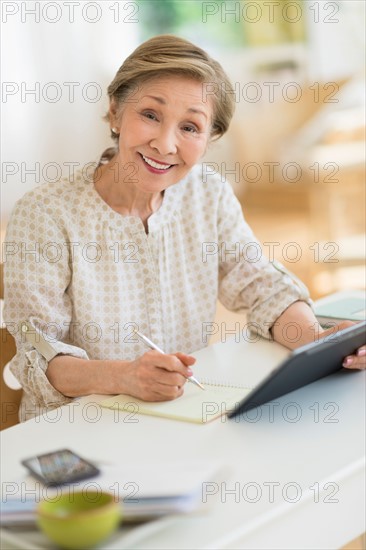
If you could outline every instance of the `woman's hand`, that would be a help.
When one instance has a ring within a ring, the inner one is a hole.
[[[182,353],[170,354],[162,354],[156,351],[148,351],[144,355],[129,363],[124,369],[124,385],[127,387],[125,393],[146,401],[159,401],[172,400],[182,395],[187,378],[193,374],[189,366],[194,364],[196,360],[194,357]]]
[[[344,321],[326,330],[322,329],[312,310],[305,302],[297,301],[290,305],[280,316],[275,322],[271,329],[274,340],[290,349],[296,349],[296,348],[334,334],[339,330],[355,325],[357,323],[350,321]],[[344,358],[343,366],[352,369],[366,369],[366,346],[361,346],[354,355],[350,355]],[[301,328],[300,337],[296,339],[285,337],[289,332],[287,328],[293,326]]]
[[[354,355],[349,355],[345,357],[343,363],[343,367],[351,369],[360,369],[358,370],[366,369],[366,344],[365,346],[360,347]],[[326,330],[320,334],[320,338],[333,334],[334,334],[339,330],[341,330],[357,324],[351,321],[344,321],[333,327]]]

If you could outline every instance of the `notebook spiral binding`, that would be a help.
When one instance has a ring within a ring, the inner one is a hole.
[[[224,382],[212,379],[203,378],[203,380],[201,377],[200,381],[202,384],[210,386],[222,387],[233,388],[244,389],[251,390],[254,388],[251,386],[243,385],[234,383]]]

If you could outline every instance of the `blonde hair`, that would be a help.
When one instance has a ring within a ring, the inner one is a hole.
[[[231,82],[219,63],[213,59],[201,48],[182,38],[172,35],[159,35],[148,40],[141,44],[122,64],[108,88],[108,94],[110,101],[115,100],[117,112],[126,100],[140,85],[148,80],[171,75],[188,77],[207,85],[206,95],[213,98],[213,117],[211,137],[217,139],[227,131],[235,109],[234,92]],[[118,150],[113,147],[108,149],[103,153],[100,164],[111,159]],[[117,145],[119,136],[112,131],[111,136]],[[109,122],[109,111],[104,118]]]

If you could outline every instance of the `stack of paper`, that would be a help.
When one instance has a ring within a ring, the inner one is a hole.
[[[25,525],[34,523],[36,510],[38,504],[42,498],[53,499],[62,494],[69,494],[71,499],[74,492],[79,491],[106,491],[114,495],[121,503],[122,520],[133,521],[170,514],[193,512],[199,509],[202,504],[202,494],[204,483],[212,483],[222,476],[222,467],[217,463],[208,464],[200,461],[185,462],[179,463],[173,463],[145,464],[143,468],[134,464],[125,464],[121,466],[99,466],[101,470],[101,475],[92,479],[56,487],[46,487],[40,482],[29,476],[12,483],[2,483],[3,489],[0,512],[0,523],[4,526],[19,524]],[[13,490],[17,487],[18,491]]]

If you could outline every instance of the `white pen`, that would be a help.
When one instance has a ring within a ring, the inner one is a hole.
[[[155,344],[147,337],[135,329],[135,334],[142,340],[152,349],[156,350],[160,353],[165,354],[165,352]],[[187,378],[187,380],[195,384],[203,390],[205,390],[204,386],[193,376],[191,376]]]

